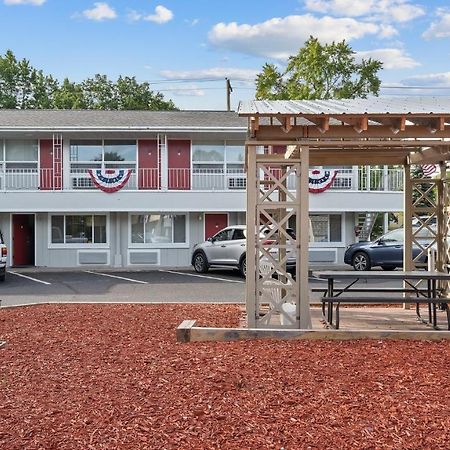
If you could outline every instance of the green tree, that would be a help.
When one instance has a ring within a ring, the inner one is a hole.
[[[128,109],[151,110],[172,110],[177,109],[171,100],[166,100],[161,93],[152,91],[149,82],[140,83],[134,77],[120,77],[114,82],[105,75],[98,74],[79,83],[73,82],[66,78],[61,85],[55,78],[33,67],[28,60],[24,59],[18,61],[12,51],[8,50],[4,56],[0,56],[0,109],[8,109],[100,109],[105,110]]]
[[[297,54],[289,57],[286,69],[282,72],[273,64],[265,64],[256,79],[256,98],[271,100],[300,99],[334,99],[365,98],[370,94],[379,95],[380,81],[376,73],[383,67],[380,61],[369,58],[357,63],[355,57],[355,53],[345,41],[323,45],[315,38],[311,36]]]

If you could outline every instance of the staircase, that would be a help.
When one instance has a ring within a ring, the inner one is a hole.
[[[370,237],[377,217],[379,213],[377,212],[368,212],[364,213],[358,213],[358,219],[357,226],[359,230],[359,242],[366,241],[370,241]]]

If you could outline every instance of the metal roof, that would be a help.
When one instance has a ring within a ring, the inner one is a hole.
[[[237,130],[245,132],[247,128],[247,120],[238,116],[236,112],[218,111],[113,111],[88,110],[0,110],[0,129],[13,130],[19,129],[40,130],[83,130],[101,129],[110,130],[183,130],[194,131],[199,129],[206,130]]]
[[[326,115],[394,115],[413,115],[422,116],[427,115],[446,116],[450,116],[450,97],[372,97],[365,99],[321,100],[303,100],[249,101],[241,102],[238,109],[238,114],[242,116],[248,116],[259,115],[263,116],[284,115],[297,115],[301,116]]]

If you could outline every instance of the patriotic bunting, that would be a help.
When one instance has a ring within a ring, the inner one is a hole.
[[[424,175],[426,176],[430,176],[434,174],[437,170],[437,166],[434,164],[424,164],[426,165],[422,165],[422,170]]]
[[[88,172],[95,186],[104,192],[109,193],[116,192],[124,187],[127,183],[131,175],[131,169],[89,169]]]
[[[309,176],[309,193],[320,193],[330,188],[337,174],[337,170],[331,170],[315,169],[310,171]]]

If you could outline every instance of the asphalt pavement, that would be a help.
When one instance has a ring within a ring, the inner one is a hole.
[[[146,271],[76,270],[67,270],[59,271],[32,269],[34,270],[12,269],[7,272],[6,282],[0,284],[0,297],[3,306],[52,302],[100,302],[187,303],[245,303],[245,281],[237,271],[221,270],[212,270],[206,274],[198,274],[190,269],[165,269]],[[326,287],[325,281],[310,276],[310,288]],[[396,282],[392,282],[392,286],[397,286]],[[376,282],[365,286],[376,285]],[[316,293],[315,298],[321,295]]]

